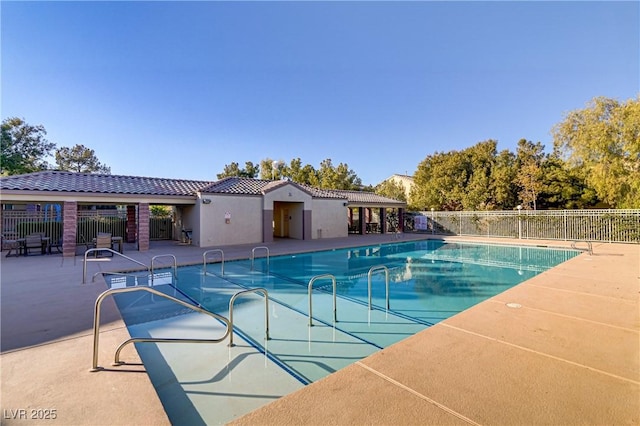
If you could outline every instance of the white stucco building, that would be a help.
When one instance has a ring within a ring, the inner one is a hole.
[[[48,222],[42,226],[50,237],[52,241],[59,241],[65,256],[75,255],[75,248],[79,238],[78,224],[84,210],[101,206],[118,206],[126,225],[116,231],[128,243],[136,243],[139,250],[148,250],[150,240],[149,229],[150,205],[170,206],[174,212],[171,224],[170,237],[177,240],[188,234],[191,244],[202,247],[269,242],[276,238],[289,238],[303,240],[344,237],[350,233],[387,232],[387,216],[390,208],[398,218],[406,207],[405,203],[367,192],[324,190],[286,180],[267,180],[233,177],[225,178],[218,181],[202,181],[77,173],[58,171],[44,171],[35,173],[0,178],[2,195],[2,232],[20,233],[15,221],[7,219],[16,216],[15,212],[38,212],[56,205],[58,226],[50,226],[54,216],[43,216]]]

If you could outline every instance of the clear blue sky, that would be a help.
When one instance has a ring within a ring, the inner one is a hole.
[[[514,149],[521,137],[552,147],[551,129],[570,110],[583,108],[592,97],[635,98],[640,91],[640,8],[638,2],[253,2],[1,2],[2,68],[2,118],[17,116],[46,127],[49,139],[60,147],[82,144],[95,150],[98,158],[116,174],[208,180],[215,180],[226,164],[299,158],[317,169],[324,158],[348,164],[366,184],[376,184],[395,173],[412,174],[427,154],[465,148],[487,139],[498,139],[498,149]]]

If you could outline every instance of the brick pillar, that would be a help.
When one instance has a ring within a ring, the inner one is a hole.
[[[150,236],[149,229],[150,211],[148,203],[140,203],[138,206],[138,247],[139,251],[145,251],[149,250],[149,238]]]
[[[137,237],[136,232],[137,228],[136,211],[135,205],[127,205],[126,240],[127,243],[134,243]]]
[[[63,257],[74,257],[76,253],[77,221],[77,201],[65,201],[63,207]]]

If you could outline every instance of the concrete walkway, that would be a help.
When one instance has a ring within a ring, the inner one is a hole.
[[[640,424],[640,327],[639,310],[640,245],[595,244],[593,257],[586,253],[420,333],[237,420],[238,424],[589,424]],[[94,272],[135,269],[136,265],[119,257],[88,262],[88,284],[82,284],[83,258],[54,255],[1,258],[1,392],[2,424],[42,423],[37,417],[54,416],[59,424],[97,425],[102,424],[169,424],[168,420],[142,365],[89,374],[91,364],[93,303],[106,286],[100,275],[91,283]],[[395,240],[392,235],[374,235],[311,241],[283,240],[268,244],[272,255],[378,243]],[[117,344],[129,337],[113,301],[104,302],[101,330],[101,365],[107,365]],[[201,263],[204,249],[170,243],[155,243],[147,253],[126,248],[125,254],[148,265],[154,255],[173,253],[181,264]],[[224,247],[226,259],[247,258],[256,245]],[[526,245],[569,245],[559,242],[525,241]],[[131,345],[123,355],[129,360],[137,356]],[[500,239],[499,243],[519,243]],[[520,308],[508,307],[515,302]]]

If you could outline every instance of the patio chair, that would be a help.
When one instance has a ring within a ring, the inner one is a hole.
[[[77,246],[85,246],[85,251],[90,249],[94,247],[94,245],[91,241],[87,239],[83,233],[79,233],[77,237],[76,247]]]
[[[192,229],[184,229],[183,227],[182,232],[184,236],[183,238],[183,242],[188,244],[191,245],[192,243]]]
[[[112,243],[111,234],[99,233],[96,238],[95,248],[98,249],[112,249]],[[98,254],[103,252],[99,250],[94,253],[97,258]],[[109,253],[112,257],[114,253],[108,252],[106,253]]]
[[[61,237],[53,241],[52,239],[52,241],[49,246],[50,251],[54,248],[56,249],[58,253],[62,253],[63,242],[63,238]]]
[[[33,235],[33,234],[25,237],[24,247],[25,255],[29,255],[29,251],[35,249],[41,252],[39,253],[45,255],[45,248],[43,244],[42,237],[39,235]]]
[[[10,256],[13,251],[17,257],[21,253],[21,247],[19,241],[18,242],[19,237],[17,233],[13,232],[5,232],[2,236],[1,246],[2,250],[7,250],[6,258]]]
[[[29,235],[40,236],[42,240],[42,246],[43,254],[51,254],[51,239],[47,237],[46,233],[44,232],[33,232]]]

